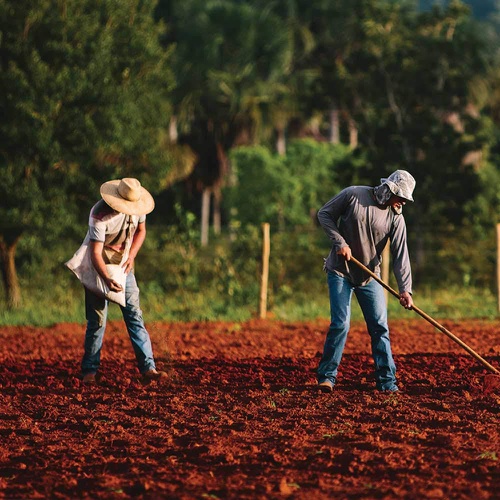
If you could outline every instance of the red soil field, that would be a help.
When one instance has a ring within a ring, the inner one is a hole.
[[[328,322],[284,323],[275,321],[170,323],[148,324],[158,367],[170,373],[166,384],[141,385],[129,341],[122,322],[108,324],[97,387],[82,386],[79,369],[83,345],[84,325],[60,324],[50,328],[0,327],[0,498],[19,499],[53,498],[236,499],[487,499],[500,498],[500,397],[495,377],[463,349],[425,321],[418,319],[390,322],[394,356],[398,370],[399,393],[382,393],[375,391],[368,336],[362,323],[352,324],[336,387],[331,395],[315,391],[315,374]],[[500,325],[496,322],[446,322],[442,323],[495,367],[500,367]]]

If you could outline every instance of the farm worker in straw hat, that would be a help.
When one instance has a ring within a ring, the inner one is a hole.
[[[92,272],[96,272],[105,284],[108,293],[123,294],[121,309],[142,378],[146,382],[167,377],[166,373],[156,370],[150,337],[145,327],[139,301],[139,290],[134,273],[134,261],[146,237],[146,215],[154,209],[154,200],[150,193],[135,178],[126,178],[119,180],[112,180],[103,184],[100,189],[101,199],[91,209],[89,219],[89,229],[84,243],[89,254],[88,262]],[[106,324],[108,303],[107,296],[92,292],[86,285],[85,290],[85,306],[87,323],[82,364],[83,383],[94,384],[100,364],[101,351]],[[110,276],[108,264],[116,264],[122,271],[123,285]],[[76,273],[75,268],[79,265],[71,262],[75,260],[76,254],[66,265]]]
[[[394,270],[399,289],[401,305],[409,310],[412,306],[412,278],[407,243],[406,226],[402,210],[407,201],[412,202],[415,181],[411,174],[404,170],[397,170],[388,177],[381,179],[381,184],[376,187],[362,186],[352,186],[343,190],[324,205],[318,212],[318,220],[332,242],[332,248],[325,262],[330,299],[331,321],[324,345],[324,349],[317,371],[318,390],[331,393],[336,382],[338,369],[349,330],[351,299],[353,291],[363,312],[371,342],[372,354],[375,366],[376,388],[382,391],[397,391],[395,363],[392,356],[387,318],[386,302],[383,287],[355,265],[348,265],[352,255],[376,274],[380,274],[381,254],[389,238]]]

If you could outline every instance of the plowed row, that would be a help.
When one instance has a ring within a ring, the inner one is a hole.
[[[352,326],[335,391],[330,395],[315,392],[315,371],[323,344],[327,322],[287,324],[277,322],[149,324],[158,367],[171,374],[166,385],[141,385],[126,332],[121,322],[108,325],[98,386],[90,388],[82,386],[79,372],[84,326],[61,323],[49,329],[27,328],[0,328],[0,498],[41,498],[256,499],[407,498],[486,499],[500,498],[500,396],[497,389],[485,383],[486,368],[449,339],[420,320],[392,322],[391,333],[401,393],[389,394],[375,392],[368,338],[361,323]],[[443,324],[496,367],[500,366],[500,328],[497,323],[475,322]]]

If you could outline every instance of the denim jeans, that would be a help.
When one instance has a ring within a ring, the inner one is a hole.
[[[322,357],[317,372],[318,382],[328,380],[335,384],[337,375],[350,325],[351,302],[353,290],[363,313],[364,317],[371,340],[371,347],[375,368],[376,387],[380,390],[397,390],[396,381],[396,369],[391,350],[387,317],[386,301],[382,286],[377,281],[373,280],[362,286],[354,286],[345,278],[333,272],[328,272],[328,283],[330,299],[331,321],[326,338]]]
[[[150,337],[145,327],[139,303],[139,290],[134,273],[130,272],[127,276],[125,289],[126,301],[125,307],[120,306],[135,355],[140,373],[144,373],[155,368],[155,365]],[[101,352],[106,324],[108,308],[108,301],[85,289],[85,305],[87,324],[84,345],[84,354],[81,365],[83,374],[97,372],[100,365]]]

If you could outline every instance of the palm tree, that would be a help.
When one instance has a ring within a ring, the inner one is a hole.
[[[212,194],[215,202],[214,211],[215,230],[220,231],[220,211],[221,189],[227,179],[229,171],[227,152],[234,144],[244,141],[254,142],[259,135],[264,119],[266,107],[276,100],[276,96],[287,94],[287,88],[282,82],[291,65],[291,40],[285,23],[268,8],[259,8],[249,3],[225,0],[213,1],[192,0],[172,2],[164,0],[159,2],[158,15],[165,20],[169,29],[169,34],[165,40],[166,45],[175,45],[174,66],[178,79],[178,85],[173,94],[174,113],[179,124],[179,142],[187,142],[198,157],[190,182],[202,194],[202,245],[207,244],[210,201]]]

